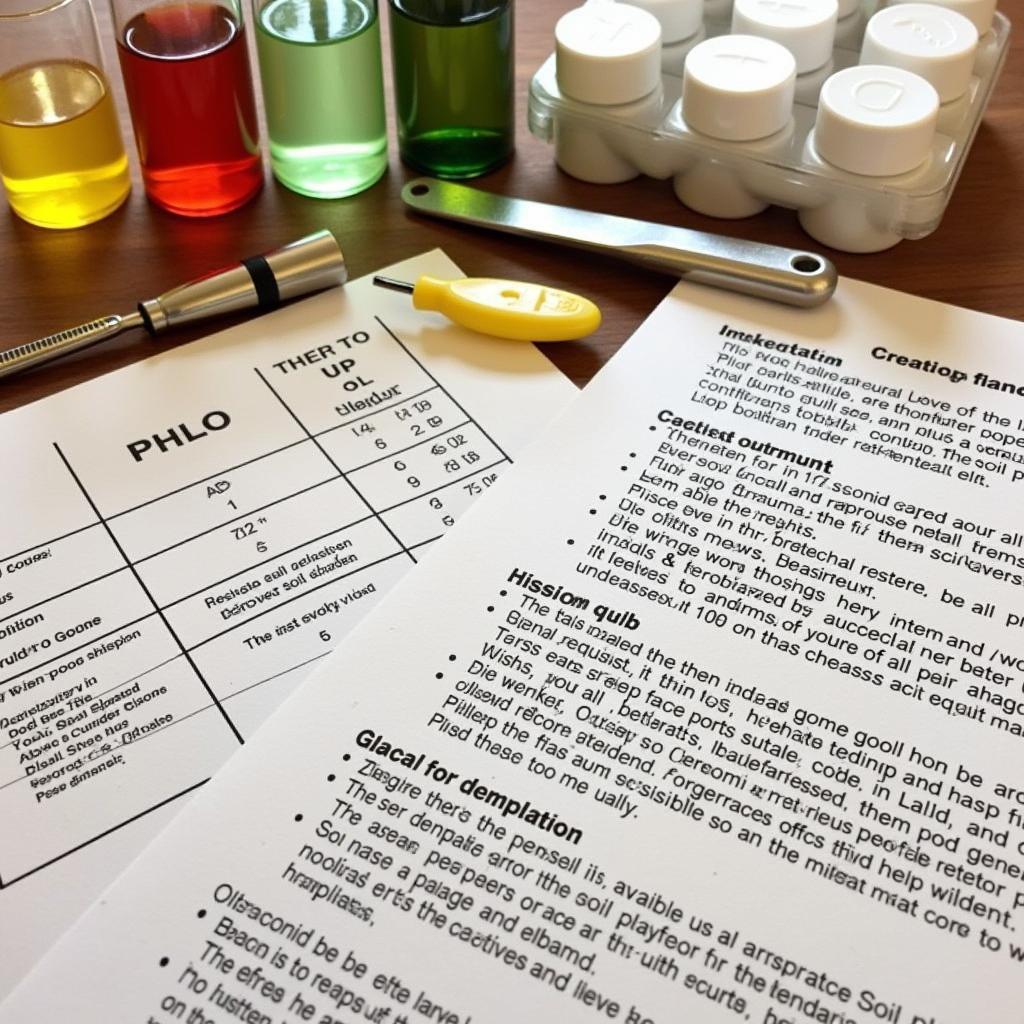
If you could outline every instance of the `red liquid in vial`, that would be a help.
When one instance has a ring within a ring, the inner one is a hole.
[[[185,3],[156,6],[133,17],[125,26],[118,51],[132,116],[147,194],[160,206],[186,216],[207,216],[227,212],[243,204],[258,191],[264,178],[258,144],[258,127],[244,30],[228,8],[208,3]]]

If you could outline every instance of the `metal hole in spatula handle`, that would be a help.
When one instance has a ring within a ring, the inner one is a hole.
[[[731,238],[683,228],[498,195],[463,185],[431,178],[419,178],[409,181],[402,190],[403,202],[419,213],[600,253],[699,283],[800,307],[814,307],[828,300],[836,289],[837,273],[831,261],[817,253]]]

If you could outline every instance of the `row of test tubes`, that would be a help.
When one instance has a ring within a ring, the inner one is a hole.
[[[146,194],[154,204],[172,213],[194,217],[216,216],[240,207],[256,195],[263,183],[259,122],[240,0],[110,0],[117,53],[129,105]],[[50,228],[80,227],[107,216],[122,204],[130,191],[130,173],[90,0],[6,0],[0,8],[0,172],[12,210],[29,223]],[[361,192],[379,179],[387,168],[387,141],[377,0],[251,0],[273,173],[288,189],[317,198],[339,198]],[[511,0],[390,0],[396,106],[401,157],[419,170],[451,177],[472,177],[504,161],[512,152],[513,36]]]

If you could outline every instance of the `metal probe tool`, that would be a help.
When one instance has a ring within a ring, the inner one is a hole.
[[[346,282],[347,272],[344,256],[337,241],[329,231],[322,230],[261,255],[248,258],[139,303],[135,311],[127,314],[105,316],[0,352],[0,377],[12,375],[103,341],[136,327],[142,327],[153,337],[172,327],[250,308],[266,311],[273,309],[285,300]]]
[[[812,307],[827,301],[836,289],[837,270],[830,260],[814,252],[759,243],[678,227],[527,200],[506,197],[434,178],[417,178],[406,183],[400,195],[407,206],[418,213],[603,254],[680,277],[685,280],[800,307]]]

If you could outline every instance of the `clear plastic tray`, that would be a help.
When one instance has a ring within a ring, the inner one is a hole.
[[[878,7],[877,0],[865,0],[861,8],[840,22],[831,67],[799,77],[791,131],[767,144],[723,142],[690,131],[680,115],[681,67],[686,51],[705,37],[728,33],[730,15],[722,0],[711,0],[718,9],[694,39],[664,49],[661,91],[635,103],[610,108],[586,104],[563,97],[558,87],[553,54],[534,75],[529,94],[529,128],[536,137],[555,145],[555,160],[568,174],[592,182],[616,184],[643,174],[658,179],[673,178],[677,195],[692,208],[717,217],[749,216],[772,204],[797,210],[805,230],[820,242],[846,251],[867,252],[885,249],[903,239],[922,238],[936,229],[947,206],[1007,53],[1011,23],[997,11],[991,30],[981,37],[970,87],[962,98],[942,106],[931,158],[921,168],[897,177],[873,178],[843,172],[821,160],[808,137],[814,125],[818,93],[827,75],[857,63],[867,17]]]

